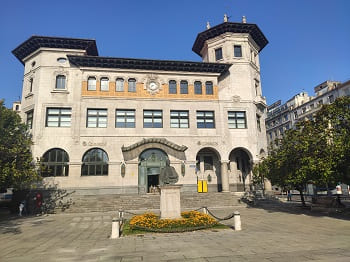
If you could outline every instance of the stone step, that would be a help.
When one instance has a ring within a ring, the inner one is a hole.
[[[77,195],[73,194],[62,201],[72,203],[63,211],[69,213],[102,212],[105,212],[121,210],[145,210],[150,209],[155,210],[159,210],[160,204],[160,194],[132,195],[116,195],[112,194],[106,195]],[[241,206],[246,204],[240,203],[240,197],[233,193],[189,193],[181,193],[181,209],[197,209],[204,206],[212,208],[219,207],[226,207]],[[61,208],[56,208],[56,212],[61,212]]]

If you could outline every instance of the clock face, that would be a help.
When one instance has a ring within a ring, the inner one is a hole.
[[[156,90],[158,87],[157,83],[153,82],[150,82],[149,87],[152,91]]]

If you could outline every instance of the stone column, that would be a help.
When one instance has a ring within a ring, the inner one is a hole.
[[[228,170],[228,166],[227,166],[230,161],[228,160],[221,160],[221,172],[222,188],[222,192],[229,192],[229,183]]]

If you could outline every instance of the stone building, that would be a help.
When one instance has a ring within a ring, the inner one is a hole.
[[[247,23],[244,19],[241,24],[226,21],[199,33],[191,50],[203,58],[201,62],[138,59],[105,57],[99,56],[95,40],[57,37],[33,36],[14,49],[13,53],[24,66],[24,75],[21,108],[21,116],[31,130],[33,137],[33,155],[42,159],[44,181],[55,183],[62,188],[75,190],[81,194],[128,193],[144,194],[159,183],[160,171],[168,158],[178,172],[183,191],[197,191],[197,181],[203,180],[208,182],[209,192],[243,191],[251,183],[251,167],[267,150],[265,126],[266,102],[261,90],[259,52],[268,44],[267,40],[256,24]]]
[[[320,109],[323,104],[331,104],[338,97],[350,95],[350,80],[343,83],[337,81],[332,81],[328,80],[314,87],[315,96],[309,96],[305,91],[294,96],[285,103],[281,105],[280,101],[269,106],[267,114],[266,123],[267,141],[269,146],[276,138],[280,138],[286,130],[293,128],[298,121],[307,120],[312,120],[316,112]]]

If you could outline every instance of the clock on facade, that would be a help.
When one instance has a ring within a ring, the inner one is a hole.
[[[158,86],[156,82],[152,81],[149,83],[149,89],[153,91],[154,91],[158,89]]]

